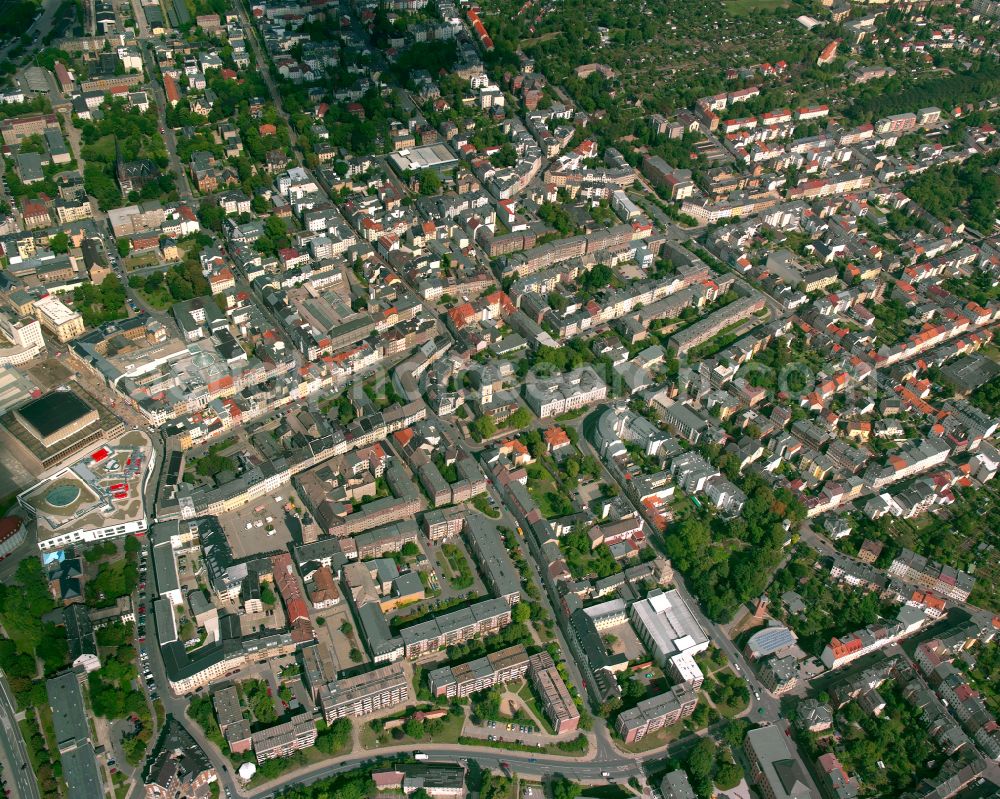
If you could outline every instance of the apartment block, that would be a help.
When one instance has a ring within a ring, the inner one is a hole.
[[[691,682],[685,682],[674,686],[668,692],[640,701],[637,706],[621,713],[616,720],[616,729],[626,743],[633,743],[662,728],[676,723],[690,716],[697,706],[697,690]]]
[[[967,601],[975,582],[973,577],[965,572],[930,560],[904,548],[888,569],[889,575],[958,602]]]
[[[511,606],[503,599],[492,598],[474,604],[468,607],[446,613],[434,619],[415,624],[400,631],[404,649],[405,657],[413,659],[425,654],[484,635],[495,633],[511,622]]]
[[[310,715],[305,714],[285,723],[268,728],[252,735],[252,744],[258,764],[274,758],[286,757],[295,752],[312,746],[318,736],[315,721]]]
[[[450,508],[448,509],[434,509],[424,514],[423,521],[423,529],[429,541],[434,542],[447,539],[460,534],[464,526],[467,513],[463,508]]]
[[[463,664],[438,668],[428,674],[428,680],[431,692],[434,696],[461,697],[505,683],[521,679],[528,670],[529,658],[523,645],[516,645]]]
[[[794,758],[784,735],[778,727],[771,725],[749,730],[744,742],[744,749],[751,766],[751,772],[749,776],[767,799],[818,799],[817,794],[808,786],[808,778],[798,760]]]
[[[533,687],[541,698],[544,711],[552,724],[557,735],[578,729],[580,714],[551,657],[546,651],[533,656],[529,662],[530,676]]]
[[[340,680],[334,679],[319,688],[318,695],[324,718],[328,724],[339,718],[350,716],[358,717],[367,715],[403,704],[410,699],[409,682],[402,666],[398,664],[391,664],[366,673]]]

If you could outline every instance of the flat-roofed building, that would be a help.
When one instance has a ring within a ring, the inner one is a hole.
[[[511,607],[504,599],[490,598],[476,603],[467,607],[445,613],[437,618],[417,623],[400,631],[406,657],[412,659],[419,657],[423,654],[466,641],[478,636],[495,633],[511,622]]]
[[[409,700],[409,682],[402,664],[391,664],[372,671],[341,680],[333,679],[318,689],[318,699],[325,720],[328,724],[339,718],[350,716],[360,717],[403,704]]]
[[[616,729],[626,743],[633,743],[662,728],[676,723],[690,716],[697,706],[697,690],[691,682],[685,682],[674,686],[665,693],[640,701],[635,707],[622,712],[616,720]]]
[[[101,780],[90,730],[89,717],[80,683],[79,671],[70,671],[47,681],[46,688],[52,715],[53,728],[67,786],[67,799],[90,799],[104,794],[104,787]]]
[[[496,685],[521,679],[527,671],[529,663],[529,657],[524,645],[516,645],[463,664],[438,668],[428,673],[428,680],[431,692],[434,696],[463,697],[475,692],[488,689]]]
[[[795,759],[781,730],[773,724],[749,730],[744,741],[744,748],[751,767],[750,777],[762,791],[766,799],[818,799],[815,792],[809,787],[808,779],[800,763]]]
[[[243,715],[243,711],[238,692],[235,686],[228,686],[213,693],[212,698],[218,724],[230,750],[234,753],[242,753],[250,750],[252,743],[252,736],[249,722]]]
[[[65,343],[84,334],[85,328],[82,315],[71,309],[55,296],[50,295],[34,301],[34,313],[42,325],[61,343]]]
[[[692,656],[704,651],[709,647],[710,639],[676,589],[664,592],[657,588],[644,599],[633,604],[630,613],[640,639],[650,649],[658,663],[669,666],[680,680],[691,680],[699,687],[703,677]]]
[[[258,763],[281,757],[286,757],[294,752],[310,747],[315,743],[318,733],[315,721],[310,714],[305,714],[283,723],[252,734],[252,746]]]
[[[551,657],[546,651],[531,657],[529,664],[530,678],[533,686],[542,700],[543,709],[550,721],[556,734],[560,734],[577,730],[580,722],[581,715]]]
[[[507,550],[500,532],[496,525],[489,520],[477,514],[468,514],[466,521],[464,534],[488,587],[494,595],[503,599],[512,606],[520,600],[521,584],[521,577]]]
[[[100,441],[114,439],[125,432],[124,424],[104,406],[94,406],[73,391],[52,391],[4,414],[0,419],[0,439],[29,466],[36,472],[47,471]]]
[[[442,176],[458,164],[458,158],[446,144],[439,142],[425,146],[402,149],[388,156],[389,161],[400,175],[410,172],[419,172],[430,168]]]

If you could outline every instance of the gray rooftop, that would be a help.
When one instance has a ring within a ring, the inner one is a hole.
[[[90,730],[82,692],[77,672],[67,672],[47,681],[46,686],[49,701],[52,711],[56,741],[60,749],[69,748],[74,744],[89,740]]]

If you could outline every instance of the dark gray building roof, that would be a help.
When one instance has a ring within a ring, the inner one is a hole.
[[[63,774],[67,787],[66,799],[91,799],[105,795],[95,751],[92,744],[88,741],[74,749],[61,754],[61,759]]]
[[[48,680],[46,686],[49,702],[52,709],[53,723],[57,745],[60,749],[69,748],[78,743],[90,740],[90,730],[82,693],[77,672],[70,671]]]

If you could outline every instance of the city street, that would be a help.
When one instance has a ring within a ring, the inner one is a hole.
[[[141,48],[143,63],[155,101],[157,112],[157,120],[168,155],[170,171],[174,174],[176,187],[181,200],[189,204],[194,204],[194,197],[190,187],[186,171],[177,154],[175,132],[166,123],[166,100],[161,80],[148,43],[144,43]]]
[[[0,737],[0,746],[3,750],[3,759],[11,768],[4,775],[12,796],[18,799],[40,799],[39,788],[29,758],[27,748],[16,719],[15,704],[5,677],[0,670],[0,723],[4,733]]]

